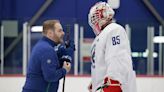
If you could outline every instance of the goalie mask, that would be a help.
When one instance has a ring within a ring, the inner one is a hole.
[[[88,20],[89,24],[92,28],[95,34],[98,35],[101,31],[101,27],[106,23],[113,18],[114,14],[114,12],[112,8],[105,2],[100,2],[96,3],[93,7],[92,6],[88,15]]]

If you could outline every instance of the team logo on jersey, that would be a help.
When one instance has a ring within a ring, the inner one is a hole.
[[[92,66],[91,64],[92,68],[95,68],[95,50],[96,44],[94,44],[91,51],[91,58]]]
[[[49,58],[47,61],[47,64],[50,64],[52,62]]]

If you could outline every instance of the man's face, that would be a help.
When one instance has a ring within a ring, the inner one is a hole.
[[[61,24],[60,23],[56,23],[54,26],[53,37],[52,39],[57,43],[60,44],[58,43],[63,43],[63,38],[65,33],[64,32]]]

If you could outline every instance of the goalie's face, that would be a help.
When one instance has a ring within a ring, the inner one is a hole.
[[[92,28],[94,32],[96,35],[100,34],[101,30],[103,25],[107,23],[108,21],[112,19],[114,15],[114,11],[113,10],[107,3],[103,2],[100,2],[96,3],[93,7],[92,6],[88,15],[88,20],[89,24]]]

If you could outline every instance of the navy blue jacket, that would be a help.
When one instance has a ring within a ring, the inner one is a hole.
[[[23,92],[57,92],[59,83],[59,80],[65,76],[66,75],[66,71],[65,69],[60,67],[60,64],[58,58],[57,53],[54,48],[57,44],[56,44],[51,40],[46,37],[43,37],[34,47],[31,54],[30,60],[29,60],[27,73],[26,80],[25,84],[23,88]]]

